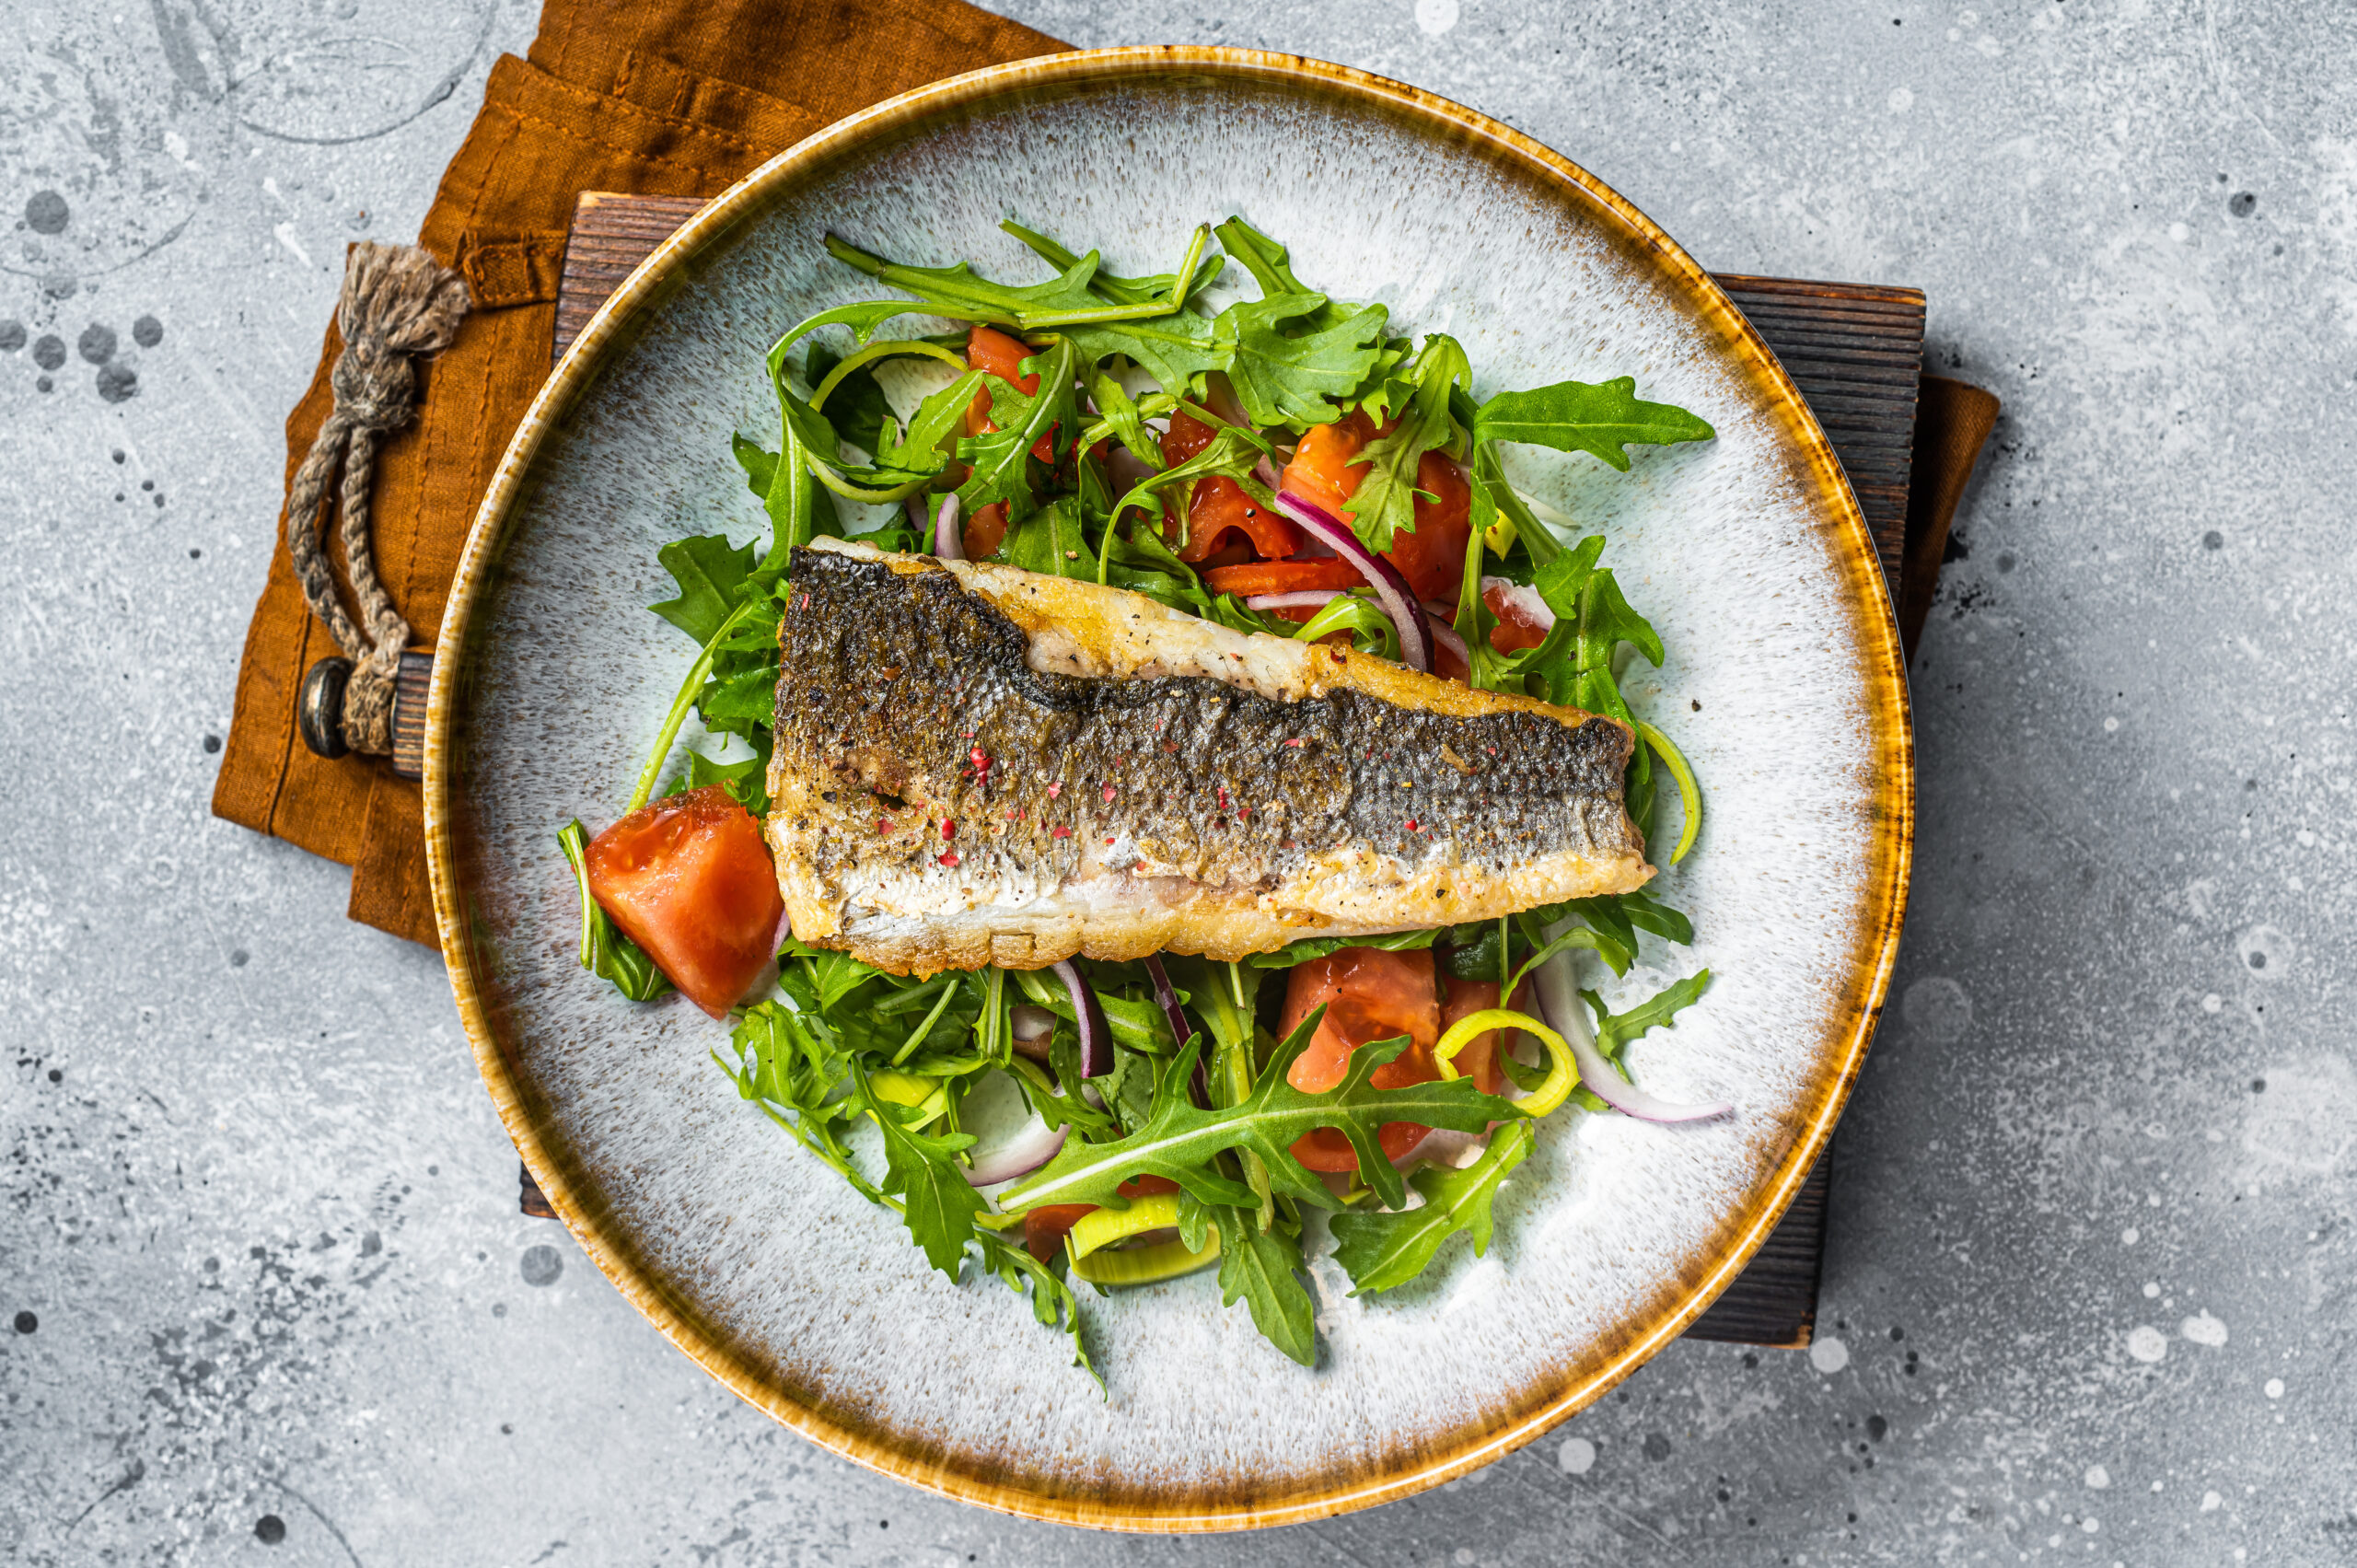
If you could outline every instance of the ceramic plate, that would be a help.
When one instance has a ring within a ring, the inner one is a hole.
[[[1390,82],[1291,57],[1201,48],[1065,54],[962,76],[874,108],[791,149],[716,201],[643,265],[575,345],[517,433],[466,549],[435,670],[425,794],[437,910],[459,1004],[493,1096],[528,1165],[591,1258],[677,1344],[746,1399],[832,1450],[944,1494],[1035,1516],[1101,1526],[1185,1529],[1284,1523],[1396,1499],[1499,1458],[1582,1408],[1678,1333],[1742,1268],[1820,1152],[1870,1035],[1898,938],[1910,838],[1910,739],[1898,636],[1865,526],[1822,434],[1772,356],[1701,268],[1628,203],[1571,163],[1485,117]],[[1482,1260],[1460,1244],[1412,1287],[1358,1301],[1329,1260],[1312,1266],[1323,1354],[1306,1371],[1265,1345],[1204,1275],[1086,1303],[1106,1400],[996,1281],[954,1284],[928,1270],[891,1214],[868,1206],[738,1098],[708,1055],[717,1026],[680,1000],[633,1007],[575,967],[578,907],[554,834],[567,819],[611,820],[691,656],[679,633],[644,610],[672,592],[655,549],[687,533],[766,531],[727,449],[732,429],[775,439],[762,351],[799,318],[876,292],[821,249],[830,228],[888,256],[1028,278],[1038,267],[996,225],[1016,215],[1132,274],[1167,267],[1195,223],[1237,213],[1291,245],[1301,274],[1340,296],[1386,302],[1400,329],[1456,334],[1475,365],[1479,392],[1623,375],[1716,425],[1714,442],[1639,452],[1632,473],[1517,447],[1523,486],[1611,540],[1608,558],[1671,653],[1629,683],[1632,703],[1680,740],[1706,784],[1710,816],[1696,854],[1655,886],[1695,921],[1693,950],[1660,949],[1607,999],[1640,994],[1700,964],[1717,977],[1704,1002],[1632,1050],[1641,1081],[1672,1099],[1729,1098],[1736,1117],[1677,1129],[1563,1113],[1499,1202],[1497,1239]]]

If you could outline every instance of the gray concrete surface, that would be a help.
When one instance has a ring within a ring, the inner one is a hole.
[[[1246,1539],[1144,1544],[1013,1523],[910,1493],[830,1458],[745,1409],[662,1342],[551,1225],[515,1214],[512,1157],[473,1072],[435,957],[343,922],[344,873],[206,815],[244,621],[273,545],[284,413],[310,371],[347,238],[410,238],[498,52],[527,41],[529,0],[11,0],[0,58],[0,632],[13,673],[0,704],[0,1035],[9,1047],[0,1253],[0,1559],[19,1562],[713,1563],[2328,1563],[2357,1559],[2357,1232],[2352,1214],[2350,526],[2357,319],[2357,25],[2345,6],[2122,0],[1928,7],[1421,0],[1328,7],[1008,0],[1022,19],[1082,44],[1179,38],[1289,48],[1387,72],[1500,115],[1598,171],[1714,267],[1922,285],[1938,363],[2005,400],[1917,673],[1923,789],[1912,917],[1890,1012],[1840,1142],[1820,1349],[1808,1355],[1680,1344],[1553,1436],[1441,1493],[1350,1518]]]

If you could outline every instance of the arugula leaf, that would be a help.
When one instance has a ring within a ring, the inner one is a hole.
[[[751,545],[731,546],[725,535],[714,534],[673,540],[657,549],[657,560],[677,583],[679,596],[648,606],[652,611],[686,633],[700,645],[709,642],[747,597],[747,578],[754,567],[755,551]]]
[[[1222,424],[1209,442],[1191,457],[1159,472],[1148,474],[1113,505],[1110,513],[1117,519],[1132,505],[1141,505],[1168,490],[1178,489],[1181,502],[1176,509],[1183,516],[1186,497],[1191,495],[1195,482],[1213,475],[1230,478],[1264,506],[1274,505],[1264,487],[1252,474],[1261,458],[1273,456],[1273,448],[1268,439],[1245,427]],[[1178,548],[1184,549],[1183,525]]]
[[[958,442],[958,456],[971,464],[971,472],[957,492],[966,517],[992,503],[1006,503],[1010,523],[1023,519],[1035,506],[1028,466],[1033,447],[1052,429],[1060,429],[1065,441],[1076,436],[1079,429],[1073,389],[1073,351],[1069,342],[1061,342],[1042,358],[1024,362],[1039,366],[1040,393],[1028,396],[1012,383],[991,377],[992,415],[999,429]]]
[[[1315,1306],[1297,1274],[1303,1261],[1297,1240],[1261,1227],[1248,1209],[1222,1205],[1209,1210],[1219,1232],[1222,1249],[1218,1278],[1223,1307],[1245,1300],[1255,1328],[1284,1354],[1304,1366],[1316,1365]]]
[[[1090,281],[1090,288],[1111,304],[1144,305],[1167,299],[1178,282],[1176,274],[1167,273],[1137,278],[1120,277],[1098,269]],[[1061,272],[1069,271],[1080,258],[1057,241],[1010,219],[1001,222],[1001,229],[1016,238]],[[1204,261],[1190,283],[1189,296],[1201,293],[1222,272],[1225,259],[1214,255]]]
[[[1072,496],[1061,497],[1010,527],[1001,545],[997,558],[1032,572],[1086,580],[1097,575],[1097,553],[1087,543],[1078,504]]]
[[[884,322],[900,316],[920,313],[922,307],[908,300],[884,300],[853,304],[830,308],[810,316],[789,331],[769,352],[772,360],[782,360],[786,351],[797,341],[823,325],[844,325],[853,331],[854,347],[865,346]]]
[[[1033,285],[1006,285],[978,276],[964,261],[948,267],[919,267],[887,261],[829,233],[824,241],[830,254],[865,273],[916,294],[945,315],[1016,326],[1028,314],[1055,310],[1094,308],[1103,304],[1088,289],[1099,260],[1096,251],[1077,260],[1057,277]]]
[[[1389,1213],[1344,1213],[1329,1222],[1337,1241],[1335,1259],[1353,1282],[1352,1295],[1397,1288],[1422,1272],[1448,1238],[1461,1231],[1471,1235],[1475,1257],[1484,1256],[1493,1232],[1492,1201],[1509,1175],[1527,1156],[1532,1143],[1532,1123],[1516,1120],[1498,1128],[1482,1156],[1464,1169],[1425,1167],[1411,1181],[1425,1202],[1416,1209]]]
[[[559,843],[575,877],[582,906],[583,933],[577,956],[583,969],[612,982],[630,1001],[649,1001],[672,989],[671,984],[640,947],[616,927],[590,890],[585,860],[588,837],[583,824],[576,819],[559,833]]]
[[[1610,896],[1626,920],[1635,928],[1649,931],[1669,941],[1681,945],[1690,945],[1694,937],[1690,921],[1684,914],[1659,902],[1649,890],[1641,889],[1629,893]]]
[[[1063,1327],[1069,1337],[1073,1353],[1072,1365],[1079,1366],[1096,1381],[1102,1396],[1105,1385],[1086,1354],[1078,1302],[1066,1282],[1023,1249],[979,1228],[974,1236],[981,1248],[983,1267],[1021,1296],[1026,1282],[1030,1284],[1030,1298],[1036,1320],[1051,1329]]]
[[[1503,392],[1480,406],[1471,431],[1475,441],[1499,440],[1538,445],[1563,451],[1587,451],[1622,472],[1631,466],[1625,448],[1627,443],[1666,445],[1713,438],[1715,433],[1710,424],[1680,407],[1636,400],[1634,377],[1625,377],[1596,385],[1569,380],[1532,390]]]
[[[1357,390],[1377,358],[1387,312],[1379,305],[1365,305],[1333,326],[1292,337],[1279,330],[1283,324],[1314,317],[1327,302],[1325,295],[1292,293],[1229,306],[1213,322],[1213,341],[1229,354],[1225,368],[1239,401],[1255,425],[1304,428],[1340,418],[1340,403]]]
[[[1287,248],[1252,227],[1239,216],[1233,216],[1214,229],[1225,249],[1252,273],[1265,300],[1283,295],[1309,295],[1317,293],[1295,277],[1289,265]],[[1320,296],[1321,304],[1305,315],[1303,324],[1310,332],[1321,331],[1341,325],[1352,316],[1352,308],[1344,303],[1326,300]]]
[[[1316,1127],[1335,1127],[1353,1144],[1363,1177],[1389,1203],[1404,1198],[1400,1177],[1380,1148],[1376,1132],[1384,1122],[1401,1121],[1472,1131],[1516,1116],[1509,1102],[1479,1093],[1468,1077],[1378,1091],[1369,1082],[1374,1071],[1406,1049],[1406,1037],[1362,1045],[1353,1052],[1345,1079],[1331,1091],[1313,1096],[1293,1087],[1285,1074],[1324,1016],[1323,1007],[1314,1011],[1278,1050],[1248,1097],[1232,1107],[1206,1110],[1194,1107],[1187,1087],[1199,1051],[1193,1043],[1181,1050],[1165,1074],[1146,1125],[1123,1141],[1097,1144],[1067,1144],[1053,1161],[1000,1197],[1003,1211],[1083,1201],[1120,1207],[1120,1182],[1148,1172],[1169,1178],[1207,1203],[1257,1207],[1258,1194],[1213,1168],[1213,1156],[1229,1149],[1248,1151],[1262,1160],[1273,1187],[1322,1207],[1334,1202],[1329,1189],[1293,1157],[1290,1145]]]
[[[1191,310],[1124,321],[1071,325],[1055,330],[1078,351],[1083,362],[1092,364],[1120,354],[1132,359],[1167,391],[1179,396],[1199,388],[1207,372],[1225,367],[1228,354],[1215,339],[1213,322]]]
[[[897,441],[898,426],[880,385],[874,377],[872,366],[862,366],[849,372],[829,395],[827,416],[836,434],[853,446],[880,459],[888,436]],[[805,379],[816,389],[842,359],[822,344],[813,343],[807,355]]]
[[[1157,471],[1167,466],[1154,435],[1145,427],[1141,411],[1118,378],[1091,364],[1085,378],[1092,401],[1101,417],[1126,447],[1149,468]]]
[[[948,385],[922,400],[904,432],[897,438],[887,436],[888,449],[874,453],[880,466],[910,473],[938,473],[949,464],[953,440],[962,433],[966,412],[983,385],[988,373],[971,369]]]
[[[766,757],[759,753],[732,762],[719,762],[691,748],[687,753],[688,768],[680,782],[679,789],[691,791],[719,784],[732,798],[758,817],[766,813],[770,802],[765,786]]]
[[[1436,929],[1363,936],[1301,938],[1276,951],[1249,956],[1244,962],[1255,970],[1285,970],[1348,947],[1368,947],[1388,951],[1403,951],[1431,947],[1443,931]]]
[[[1413,530],[1419,466],[1425,451],[1455,447],[1459,436],[1448,412],[1452,389],[1470,388],[1471,369],[1463,349],[1452,337],[1429,333],[1406,378],[1412,390],[1393,428],[1367,444],[1359,458],[1365,469],[1357,489],[1342,506],[1355,534],[1371,548],[1379,552],[1391,550],[1397,529]]]
[[[833,1010],[847,995],[868,981],[881,978],[898,979],[853,958],[847,953],[809,947],[789,935],[781,946],[781,957],[798,958],[812,983],[816,1010],[822,1013]]]
[[[900,1106],[876,1096],[865,1069],[854,1059],[851,1074],[863,1106],[882,1132],[888,1167],[881,1190],[902,1197],[906,1226],[933,1266],[956,1280],[967,1243],[975,1237],[973,1216],[984,1210],[983,1198],[968,1181],[955,1156],[976,1143],[971,1133],[927,1134],[908,1124],[922,1114],[913,1108]]]
[[[1582,991],[1581,995],[1596,1016],[1596,1043],[1600,1052],[1617,1063],[1625,1047],[1655,1027],[1672,1027],[1678,1012],[1700,999],[1711,983],[1711,971],[1705,969],[1674,983],[1620,1015],[1608,1012],[1596,992]]]

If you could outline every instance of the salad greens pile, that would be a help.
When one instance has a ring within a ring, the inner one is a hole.
[[[1124,278],[1016,223],[1003,226],[1055,272],[1029,285],[888,261],[830,236],[835,258],[908,296],[831,308],[795,326],[767,355],[780,415],[776,449],[737,435],[733,452],[772,524],[766,549],[711,535],[671,541],[657,552],[679,593],[650,607],[699,647],[630,806],[652,797],[691,711],[720,750],[689,749],[665,793],[718,784],[755,814],[764,813],[784,579],[793,549],[820,535],[856,535],[889,551],[933,549],[932,508],[953,493],[964,513],[1006,507],[1001,559],[1032,570],[1109,583],[1243,631],[1316,637],[1344,630],[1370,652],[1399,646],[1375,599],[1349,594],[1301,626],[1212,590],[1162,527],[1166,491],[1182,517],[1193,480],[1220,474],[1267,505],[1267,478],[1305,430],[1363,412],[1376,428],[1346,522],[1372,552],[1414,528],[1421,459],[1440,450],[1470,480],[1471,526],[1455,621],[1475,685],[1612,714],[1638,735],[1625,784],[1628,813],[1651,841],[1666,769],[1683,804],[1673,863],[1691,849],[1702,807],[1694,775],[1667,737],[1630,713],[1615,670],[1628,649],[1660,666],[1662,641],[1600,561],[1603,537],[1562,543],[1509,481],[1500,450],[1510,443],[1585,453],[1625,471],[1630,446],[1707,439],[1711,427],[1682,409],[1636,399],[1631,377],[1475,397],[1467,354],[1447,335],[1397,336],[1383,305],[1333,300],[1295,277],[1285,248],[1234,217],[1197,230],[1171,273]],[[1497,982],[1506,1008],[1527,976],[1576,947],[1625,976],[1642,938],[1689,944],[1689,920],[1643,891],[1527,911],[1494,922],[1364,938],[1312,938],[1233,964],[1167,954],[1140,964],[1074,960],[1113,1041],[1110,1071],[1085,1079],[1074,995],[1049,973],[996,969],[904,978],[787,939],[773,995],[738,1009],[720,1064],[743,1095],[867,1201],[897,1213],[931,1265],[957,1279],[970,1258],[1030,1300],[1037,1319],[1069,1334],[1075,1364],[1088,1365],[1074,1280],[1105,1290],[1217,1264],[1221,1296],[1295,1362],[1314,1363],[1313,1307],[1301,1271],[1321,1211],[1354,1293],[1393,1290],[1416,1278],[1460,1232],[1483,1254],[1494,1231],[1493,1202],[1532,1149],[1534,1114],[1568,1103],[1607,1109],[1552,1030],[1521,1014],[1498,1014],[1548,1049],[1534,1065],[1502,1049],[1500,1064],[1523,1098],[1484,1095],[1446,1063],[1462,1027],[1440,1041],[1441,1080],[1377,1090],[1371,1075],[1410,1045],[1405,1037],[1359,1045],[1339,1086],[1307,1095],[1286,1081],[1324,1009],[1277,1040],[1287,970],[1346,947],[1432,948],[1439,975]],[[989,1099],[1064,1135],[1058,1153],[991,1197],[970,1179]],[[1597,1055],[1626,1081],[1628,1046],[1702,994],[1707,970],[1618,1015],[1587,991]],[[582,964],[640,1001],[668,984],[591,898],[584,877]],[[1035,394],[967,362],[963,331],[878,339],[887,322],[910,317],[989,325],[1022,339]],[[1476,1135],[1499,1123],[1469,1165],[1433,1164],[1403,1177],[1376,1141],[1391,1121]],[[1535,646],[1498,652],[1485,584],[1542,603],[1550,623]],[[1292,1145],[1315,1128],[1337,1129],[1358,1152],[1362,1181],[1323,1179],[1300,1165]],[[1154,423],[1183,411],[1217,432],[1193,459],[1167,464]],[[1095,1206],[1044,1259],[1025,1246],[1025,1217],[1066,1205]],[[1260,294],[1213,309],[1203,296],[1235,261]],[[968,408],[985,390],[993,429],[967,435]],[[579,876],[584,831],[576,821],[562,836]]]

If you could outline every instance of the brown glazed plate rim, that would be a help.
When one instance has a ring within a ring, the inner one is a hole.
[[[1492,1462],[1532,1441],[1597,1399],[1685,1330],[1740,1272],[1775,1226],[1823,1151],[1852,1086],[1889,984],[1904,912],[1911,855],[1914,780],[1910,712],[1895,616],[1866,523],[1826,436],[1777,358],[1707,272],[1624,199],[1569,160],[1488,117],[1421,90],[1347,67],[1281,53],[1190,45],[1089,50],[1009,63],[935,83],[844,119],[783,153],[716,198],[662,243],[599,309],[536,397],[503,459],[469,534],[437,645],[461,650],[499,563],[506,526],[527,495],[533,458],[637,318],[658,308],[691,259],[810,168],[880,136],[1006,95],[1144,77],[1227,75],[1293,87],[1311,98],[1351,100],[1446,143],[1550,180],[1619,230],[1614,238],[1644,258],[1719,337],[1747,382],[1759,390],[1801,457],[1817,515],[1826,519],[1857,647],[1875,746],[1875,822],[1861,900],[1864,912],[1833,1014],[1834,1046],[1774,1167],[1719,1233],[1735,1237],[1704,1263],[1683,1295],[1625,1337],[1608,1357],[1554,1389],[1531,1389],[1518,1416],[1502,1426],[1460,1425],[1397,1467],[1336,1476],[1243,1506],[1190,1506],[1148,1496],[1070,1496],[1028,1490],[923,1456],[879,1432],[788,1400],[644,1272],[638,1249],[609,1235],[564,1179],[487,1012],[477,977],[481,962],[453,842],[451,720],[462,691],[464,656],[437,658],[429,700],[423,802],[434,904],[459,1012],[493,1100],[527,1167],[592,1261],[680,1349],[741,1398],[822,1446],[877,1471],[949,1497],[1029,1518],[1102,1528],[1187,1532],[1271,1527],[1320,1518],[1407,1497]]]

